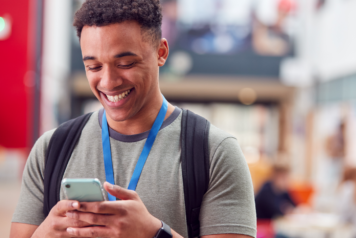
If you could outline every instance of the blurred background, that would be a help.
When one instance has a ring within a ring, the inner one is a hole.
[[[354,168],[356,164],[356,107],[356,0],[161,0],[164,15],[162,31],[170,46],[170,55],[167,63],[160,71],[161,90],[167,99],[175,105],[191,110],[207,118],[215,125],[236,136],[244,153],[252,175],[257,203],[259,196],[265,198],[268,188],[272,187],[271,204],[265,203],[266,199],[257,207],[258,220],[258,237],[333,237],[352,238],[356,236],[356,176]],[[0,110],[0,237],[8,237],[11,217],[18,198],[22,171],[29,152],[35,141],[43,132],[55,128],[64,121],[101,108],[91,91],[85,76],[80,47],[72,22],[74,13],[84,2],[79,0],[20,0],[14,1],[0,0]],[[260,215],[273,205],[277,210],[266,216]],[[286,194],[289,198],[288,206],[283,201]]]

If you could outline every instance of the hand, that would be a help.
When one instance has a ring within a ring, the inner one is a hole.
[[[79,204],[77,201],[67,200],[62,200],[55,205],[51,210],[49,214],[42,224],[37,228],[32,237],[34,238],[39,237],[64,237],[72,237],[67,231],[67,227],[85,227],[91,224],[65,216],[68,211],[73,211],[79,208]]]
[[[295,209],[293,205],[287,202],[286,202],[282,204],[281,206],[281,210],[285,216],[286,215],[292,214]]]
[[[95,226],[87,227],[83,228],[74,226],[67,229],[68,233],[73,237],[122,237],[153,238],[162,225],[161,221],[150,214],[136,192],[119,187],[105,182],[104,187],[110,194],[122,200],[119,201],[91,202],[81,202],[78,211],[68,211],[67,216],[80,222],[88,223]]]

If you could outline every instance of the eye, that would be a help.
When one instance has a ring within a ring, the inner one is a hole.
[[[101,66],[95,67],[89,67],[88,65],[88,70],[92,71],[96,71],[101,69]]]
[[[133,62],[133,63],[125,65],[118,65],[118,67],[123,68],[130,68],[135,65],[136,62]]]

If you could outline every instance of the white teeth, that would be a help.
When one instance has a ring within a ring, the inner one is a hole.
[[[109,101],[112,102],[117,102],[123,99],[129,94],[131,90],[128,90],[118,95],[113,96],[107,95],[106,95]]]
[[[110,101],[114,101],[114,99],[115,101],[114,96],[111,96],[107,95],[107,96],[109,100]]]

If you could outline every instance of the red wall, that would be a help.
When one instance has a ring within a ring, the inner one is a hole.
[[[30,59],[35,59],[30,51],[34,49],[28,45],[32,44],[29,40],[29,33],[33,34],[29,29],[31,23],[29,14],[30,12],[30,0],[0,0],[0,16],[7,14],[11,15],[12,23],[11,36],[5,40],[0,40],[0,119],[0,145],[9,148],[24,148],[28,146],[28,140],[32,122],[31,108],[32,102],[31,103],[33,87],[25,86],[24,80],[26,74],[33,66]]]

